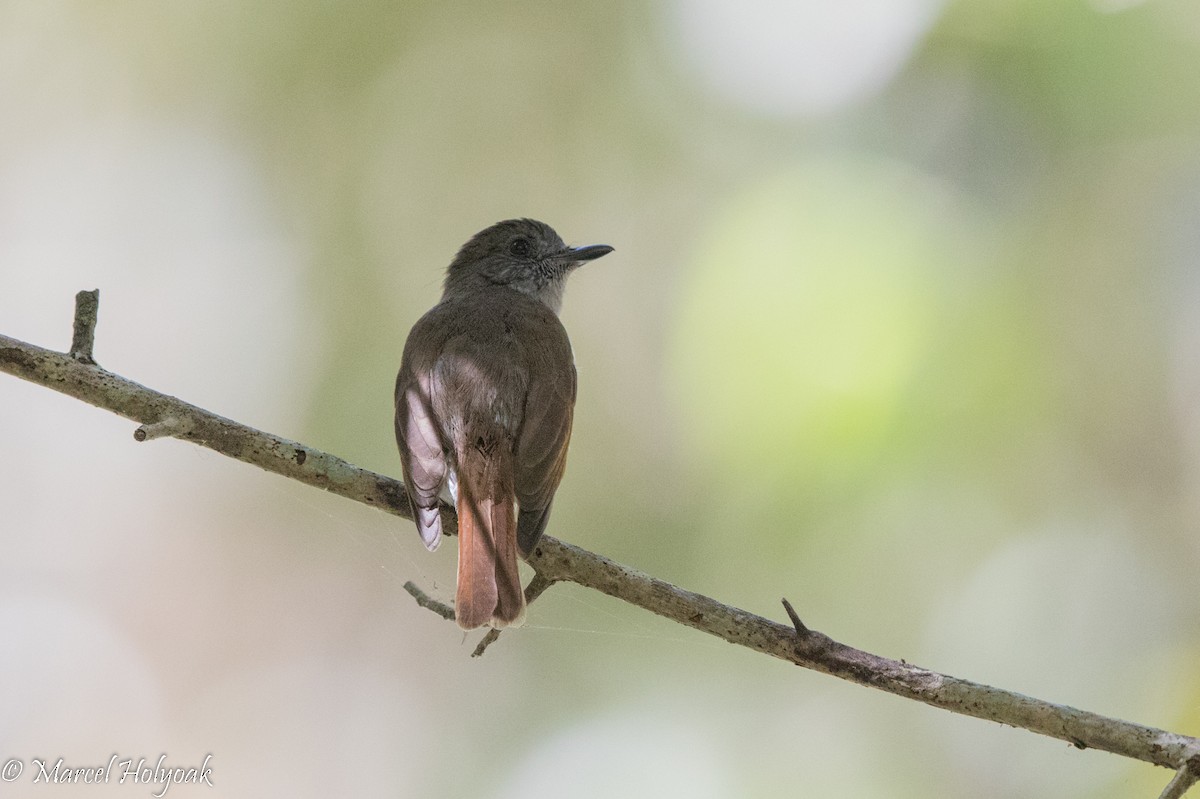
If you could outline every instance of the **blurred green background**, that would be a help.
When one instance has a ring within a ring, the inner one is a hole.
[[[564,311],[581,377],[574,440],[550,533],[671,581],[779,620],[786,595],[809,625],[850,644],[974,680],[1185,733],[1200,734],[1200,314],[1200,7],[1189,0],[606,3],[0,2],[0,333],[65,350],[74,291],[101,288],[97,359],[109,369],[233,418],[397,476],[390,393],[407,329],[439,296],[442,270],[463,240],[500,218],[540,217],[574,244],[609,243],[617,252],[573,276]],[[575,586],[557,587],[532,607],[527,626],[472,661],[474,639],[416,606],[400,586],[410,578],[441,599],[452,598],[455,546],[426,554],[411,525],[172,440],[135,445],[129,422],[11,378],[0,378],[0,720],[0,756],[101,764],[114,752],[195,766],[209,752],[220,796],[1113,797],[1157,795],[1169,772],[871,692],[731,647]],[[28,770],[11,795],[130,794],[127,786],[31,786]]]

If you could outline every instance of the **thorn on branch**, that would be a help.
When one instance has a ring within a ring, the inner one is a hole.
[[[180,419],[173,416],[168,416],[155,423],[142,425],[135,430],[133,435],[136,441],[141,442],[167,436],[178,436],[185,433],[187,429]]]
[[[804,625],[800,618],[788,599],[782,598],[782,603],[796,631],[798,637],[803,638],[807,637],[811,634],[811,630]]]
[[[73,329],[72,343],[68,354],[76,360],[86,364],[96,365],[93,355],[95,328],[97,324],[99,289],[88,291],[77,292]]]

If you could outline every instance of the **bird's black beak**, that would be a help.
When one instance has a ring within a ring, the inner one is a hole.
[[[607,245],[591,245],[577,248],[567,248],[556,256],[556,259],[565,262],[581,262],[594,260],[612,252],[614,248]]]

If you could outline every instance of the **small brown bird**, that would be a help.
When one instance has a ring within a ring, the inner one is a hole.
[[[551,227],[532,219],[502,221],[476,234],[459,251],[448,269],[441,301],[414,325],[406,342],[395,391],[395,430],[402,461],[404,481],[422,540],[431,552],[441,543],[438,497],[446,491],[456,507],[459,521],[459,559],[455,610],[458,624],[466,630],[486,624],[499,628],[521,624],[526,605],[518,572],[517,553],[527,557],[545,529],[554,494],[563,476],[576,394],[576,373],[567,333],[558,318],[566,278],[577,266],[613,251],[608,245],[569,248]]]

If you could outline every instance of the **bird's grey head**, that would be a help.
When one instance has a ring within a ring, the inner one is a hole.
[[[566,276],[584,262],[598,258],[612,251],[610,246],[598,245],[576,248],[567,247],[557,233],[545,223],[530,219],[515,219],[500,222],[476,234],[459,251],[448,269],[445,284],[445,296],[485,289],[494,286],[509,287],[538,299],[557,313],[561,307]]]

